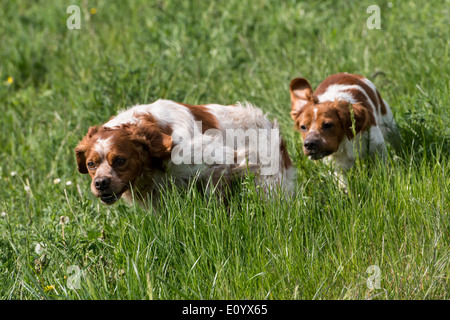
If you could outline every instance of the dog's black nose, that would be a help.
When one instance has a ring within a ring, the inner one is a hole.
[[[318,146],[318,141],[316,140],[305,140],[304,145],[305,149],[309,151],[316,151]]]
[[[105,178],[99,178],[95,179],[94,184],[95,188],[100,191],[105,190],[109,185],[111,181],[109,177],[108,179],[107,177]]]

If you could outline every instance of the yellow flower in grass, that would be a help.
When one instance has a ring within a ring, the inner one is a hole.
[[[11,85],[14,81],[13,77],[9,76],[6,81],[7,84]]]
[[[90,10],[90,14],[93,15],[95,15],[97,13],[97,9],[95,8],[91,8]]]
[[[55,289],[55,286],[53,285],[48,286],[44,287],[44,292],[48,292]]]

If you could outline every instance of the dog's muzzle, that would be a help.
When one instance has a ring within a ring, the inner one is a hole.
[[[324,150],[324,145],[323,147],[322,139],[316,134],[312,134],[314,135],[308,135],[308,136],[305,140],[303,146],[305,155],[307,155],[310,159],[315,160],[317,160],[329,155],[331,152]]]

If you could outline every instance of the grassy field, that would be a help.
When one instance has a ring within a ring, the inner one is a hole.
[[[113,4],[109,1],[0,1],[0,299],[449,299],[450,247],[450,121],[449,1],[322,1],[312,2],[243,0],[211,1],[124,1]],[[228,209],[216,199],[202,197],[196,189],[167,191],[163,196],[165,209],[158,215],[120,203],[108,208],[90,194],[89,178],[78,173],[73,149],[91,125],[103,123],[119,109],[139,103],[149,103],[161,97],[191,104],[252,102],[267,112],[270,118],[277,118],[298,171],[297,195],[290,201],[278,199],[262,204],[255,189],[243,182]],[[290,119],[289,81],[296,76],[307,77],[315,88],[327,75],[344,71],[365,75],[375,83],[392,108],[402,136],[400,146],[390,147],[387,165],[360,160],[349,174],[349,194],[345,194],[333,181],[326,166],[302,157],[300,140]],[[77,4],[81,10],[80,30],[69,30],[66,25],[68,5]],[[368,29],[366,8],[377,3],[381,11],[381,29]],[[369,288],[366,281],[377,274],[367,272],[371,265],[379,272],[379,288]]]

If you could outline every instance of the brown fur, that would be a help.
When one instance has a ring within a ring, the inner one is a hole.
[[[75,149],[77,163],[79,172],[84,174],[88,174],[88,170],[86,166],[86,156],[85,154],[87,150],[90,146],[92,141],[91,140],[92,136],[96,134],[98,132],[98,128],[97,126],[93,126],[88,129],[88,132],[84,138],[83,138]]]
[[[215,116],[210,113],[205,106],[206,105],[191,105],[182,103],[178,103],[188,108],[193,115],[195,119],[195,121],[201,121],[202,123],[202,133],[210,129],[220,129],[220,126]]]
[[[280,150],[283,163],[283,166],[285,169],[289,169],[292,165],[292,161],[289,156],[287,149],[286,144],[284,140],[281,140],[280,146]]]

